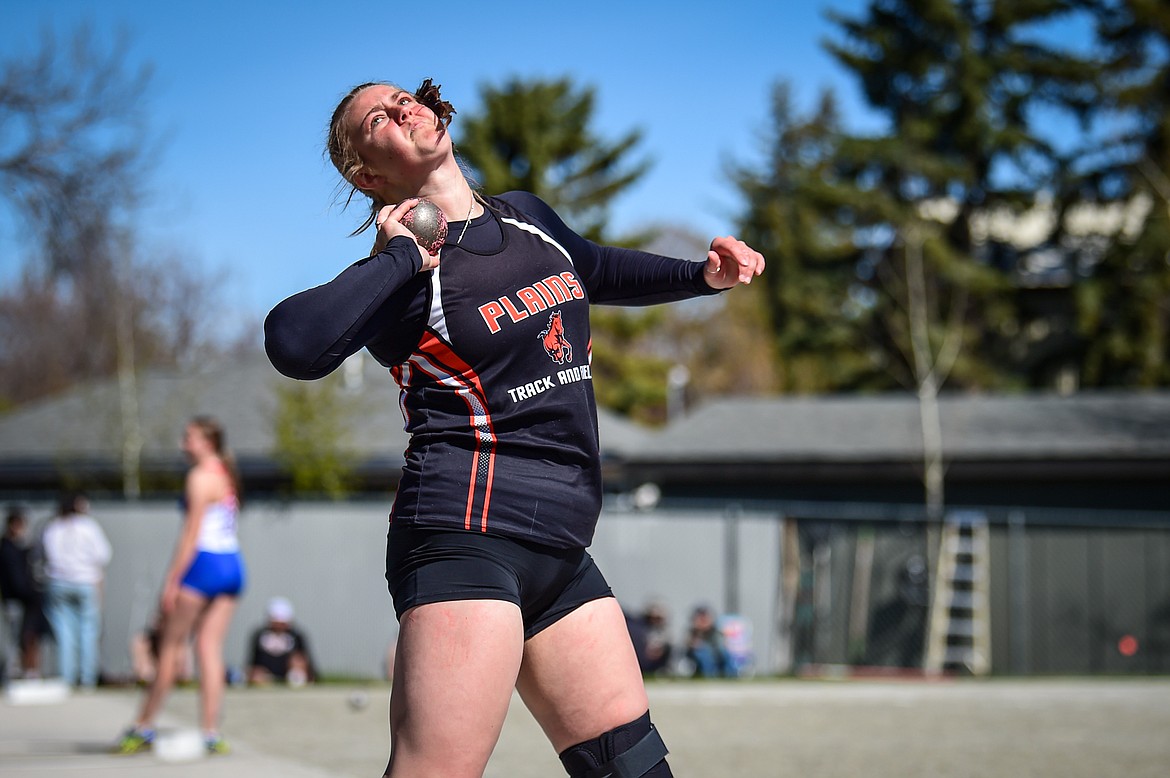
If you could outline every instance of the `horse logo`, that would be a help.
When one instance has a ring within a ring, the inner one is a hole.
[[[549,327],[541,332],[540,337],[544,348],[549,357],[557,364],[562,364],[572,361],[572,347],[566,336],[560,311],[555,311],[549,316]]]

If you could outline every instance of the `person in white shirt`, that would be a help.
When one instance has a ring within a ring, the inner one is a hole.
[[[101,621],[101,587],[106,567],[112,556],[112,549],[106,536],[97,521],[88,515],[89,504],[84,495],[74,493],[65,496],[60,503],[58,515],[47,524],[41,537],[46,579],[47,613],[57,645],[59,673],[65,681],[83,688],[95,688],[98,678],[98,645]]]

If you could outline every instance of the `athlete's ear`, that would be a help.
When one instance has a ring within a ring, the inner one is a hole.
[[[353,183],[360,189],[367,192],[374,189],[380,183],[384,180],[383,177],[370,172],[363,167],[353,174]]]

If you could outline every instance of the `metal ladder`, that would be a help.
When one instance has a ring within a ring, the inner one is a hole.
[[[974,675],[985,675],[991,670],[989,579],[990,575],[990,550],[988,521],[984,513],[973,511],[957,511],[948,514],[943,523],[934,594],[931,607],[925,665],[925,672],[964,671]]]

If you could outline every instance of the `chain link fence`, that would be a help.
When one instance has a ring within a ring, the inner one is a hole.
[[[1152,514],[1025,510],[980,512],[987,520],[989,541],[983,566],[988,596],[980,627],[989,631],[990,671],[997,674],[1034,674],[1163,673],[1170,669],[1170,517]],[[789,633],[791,668],[795,673],[811,666],[830,665],[923,669],[931,630],[945,629],[945,617],[932,618],[940,561],[940,531],[912,513],[900,518],[872,521],[825,517],[780,519],[789,525],[789,605],[780,609],[778,630]]]

